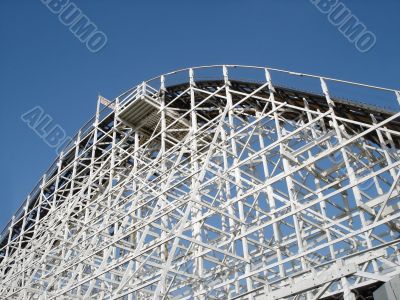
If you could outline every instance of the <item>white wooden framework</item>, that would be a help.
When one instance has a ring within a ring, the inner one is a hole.
[[[49,169],[1,234],[0,245],[0,299],[316,299],[339,296],[353,300],[367,288],[389,280],[400,272],[400,182],[400,112],[338,99],[331,91],[331,85],[338,84],[386,92],[395,105],[400,94],[394,90],[267,68],[228,65],[192,68],[169,73],[140,84],[116,98],[113,102],[99,101],[95,117],[84,126]],[[315,82],[321,92],[307,92],[274,84],[275,73]]]

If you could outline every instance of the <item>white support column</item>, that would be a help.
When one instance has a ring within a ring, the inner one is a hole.
[[[353,193],[356,204],[359,209],[362,205],[362,197],[359,188],[357,184],[357,179],[355,175],[354,170],[350,164],[350,160],[346,151],[346,147],[341,147],[340,151],[343,158],[349,179],[353,186],[351,189]],[[335,105],[332,99],[331,99],[327,85],[324,79],[322,77],[320,78],[322,90],[324,94],[329,107],[330,115],[332,119],[332,123],[336,133],[336,137],[341,145],[345,140],[340,129],[336,116],[334,109]],[[363,209],[361,209],[359,214],[362,226],[365,227],[368,225],[365,217],[365,213]],[[372,243],[368,233],[364,233],[363,235],[366,241],[368,248],[372,248]],[[375,271],[377,272],[378,268],[376,261],[372,261],[372,264]]]
[[[327,220],[327,209],[326,202],[325,200],[320,202],[320,207],[321,213],[324,219],[324,222],[325,232],[328,242],[332,242],[332,238],[330,230],[328,226],[329,225],[326,220]],[[321,178],[315,177],[314,182],[318,190],[318,192],[316,193],[318,197],[323,197],[323,195],[320,190],[321,190],[321,186],[320,179]],[[307,110],[307,118],[308,122],[311,122],[313,118],[310,112],[309,107],[308,100],[304,99],[303,98],[305,107]],[[329,248],[331,259],[335,259],[336,257],[333,245],[330,245]],[[318,139],[318,136],[314,128],[315,127],[311,127],[311,131],[313,139],[316,140]],[[313,170],[317,175],[318,171],[313,165],[312,168]],[[312,153],[310,149],[308,152],[309,157],[312,157]]]
[[[230,131],[231,141],[231,147],[233,155],[234,155],[233,164],[236,165],[238,164],[238,154],[236,138],[234,137],[235,133],[235,125],[234,118],[233,103],[232,96],[230,92],[230,86],[228,70],[227,66],[223,66],[223,70],[225,83],[225,87],[227,100],[227,104],[229,108],[228,115],[228,119],[230,127]],[[242,183],[241,182],[242,175],[239,167],[235,167],[234,174],[236,186],[235,188],[237,198],[243,194],[241,187]],[[246,223],[244,212],[244,207],[243,202],[239,201],[238,203],[239,217],[242,224],[240,226],[241,233],[245,233],[246,227],[243,223]],[[250,260],[249,250],[247,238],[243,237],[241,240],[244,259],[248,261]],[[247,277],[246,279],[247,291],[251,291],[253,288],[253,284],[251,278]],[[245,274],[250,273],[251,268],[250,264],[246,264],[245,269]],[[254,300],[253,295],[249,294],[249,300]]]
[[[139,153],[140,141],[139,134],[136,130],[134,133],[134,156],[133,160],[134,164],[133,169],[134,172],[137,172],[138,168],[139,159]],[[136,231],[132,234],[131,240],[133,245],[136,250],[140,242],[141,236],[140,232]],[[133,223],[138,222],[143,219],[142,218],[142,210],[143,209],[139,208],[134,212],[133,217]],[[140,269],[140,265],[135,259],[132,264],[132,268],[132,272],[136,272]],[[137,184],[135,180],[132,180],[132,192],[134,193],[137,189]],[[128,296],[128,300],[134,300],[135,298],[134,293],[130,293]],[[133,203],[132,206],[136,206],[136,203]]]
[[[189,69],[190,98],[191,104],[190,108],[191,128],[190,133],[192,137],[191,146],[191,164],[192,172],[197,175],[192,176],[192,180],[191,187],[194,199],[197,203],[201,201],[201,197],[198,190],[196,190],[198,183],[199,177],[198,179],[199,164],[197,156],[198,156],[198,149],[197,140],[195,136],[198,130],[197,121],[197,117],[194,87],[195,87],[194,74],[193,69]],[[202,252],[202,247],[198,244],[196,254],[196,260],[194,268],[194,274],[198,276],[202,281],[203,275],[203,258],[198,254]],[[202,234],[201,223],[200,221],[193,224],[193,234],[195,239],[201,243],[202,241]],[[202,208],[200,204],[195,204],[193,210],[192,214],[192,218],[197,219],[201,219],[202,215]],[[197,292],[201,292],[204,288],[203,282],[199,281],[197,288]],[[203,300],[206,298],[202,295],[196,298],[199,300]]]
[[[279,222],[274,222],[272,226],[273,230],[273,234],[276,245],[277,243],[276,249],[276,253],[279,264],[279,275],[281,278],[285,278],[285,273],[284,268],[282,263],[281,265],[282,257],[282,247],[280,246],[281,242],[281,231],[279,226]],[[271,217],[273,221],[276,217],[276,202],[273,193],[273,189],[270,185],[266,187],[267,201],[270,208]],[[263,168],[264,174],[266,179],[270,178],[270,173],[268,167],[268,160],[266,154],[263,153],[261,157],[262,161]],[[262,149],[266,147],[263,136],[265,135],[260,131],[259,138],[260,148]],[[263,256],[264,263],[266,264],[266,258]]]
[[[161,94],[159,99],[160,103],[161,123],[161,145],[160,149],[161,155],[161,169],[160,167],[161,174],[165,174],[165,173],[167,169],[166,163],[167,141],[167,125],[165,103],[165,94],[164,96],[165,88],[165,79],[163,75],[161,78]],[[169,253],[168,248],[168,242],[166,242],[160,246],[160,252],[161,264],[167,263]],[[161,219],[161,224],[162,230],[161,237],[163,240],[167,236],[168,222],[168,217],[164,215]],[[160,195],[160,204],[162,210],[167,204],[167,200],[166,193],[164,192]],[[168,284],[167,283],[168,277],[166,276],[165,278],[160,280],[165,280],[165,282],[161,282],[161,294],[164,295],[167,289]],[[167,186],[165,183],[165,175],[164,175],[159,179],[163,182],[161,185],[161,192],[166,190]]]
[[[232,241],[230,242],[229,249],[232,249],[232,253],[236,255],[235,242],[233,237],[236,233],[232,231],[235,229],[235,222],[233,218],[235,216],[234,205],[228,205],[226,209],[228,216],[228,220],[226,229],[229,230],[226,232],[230,234],[228,240]],[[225,148],[228,148],[228,144],[227,140],[226,131],[223,129],[221,132],[221,139],[225,149],[223,149],[223,172],[227,174],[229,169],[228,154],[228,150]],[[231,183],[226,179],[224,183],[225,187],[226,199],[228,201],[233,198],[231,191]],[[236,279],[234,283],[235,289],[235,293],[239,294],[239,283]],[[230,297],[230,290],[228,284],[225,289],[225,291]],[[237,279],[239,275],[238,271],[236,269],[234,273],[234,278]],[[231,272],[231,270],[228,271]]]
[[[270,91],[270,98],[272,101],[272,105],[274,112],[274,116],[276,131],[278,139],[282,139],[282,130],[278,114],[275,109],[276,109],[275,98],[274,92],[275,90],[272,83],[271,76],[267,68],[265,71],[266,78]],[[298,214],[292,214],[293,222],[297,241],[298,255],[304,252],[303,240],[302,235],[302,229],[299,222]],[[295,191],[296,189],[292,179],[290,176],[286,176],[285,180],[287,187],[291,210],[294,211],[296,210],[296,203],[297,201]],[[290,171],[291,167],[289,162],[285,155],[285,150],[282,142],[279,144],[280,152],[280,156],[282,160],[283,167],[284,173],[288,173]],[[304,256],[301,256],[301,266],[303,270],[307,269],[306,261]]]
[[[117,172],[116,170],[117,152],[117,131],[116,124],[118,116],[119,108],[119,99],[117,98],[115,103],[114,114],[114,119],[112,131],[112,143],[111,158],[111,162],[109,184],[109,191],[113,190],[114,184],[114,180],[117,180],[116,176]],[[115,193],[109,192],[109,196],[108,203],[110,211],[114,205],[115,200]],[[113,247],[112,245],[111,255],[113,259],[118,259],[118,248],[115,244]],[[120,222],[115,222],[113,228],[113,235],[116,235],[117,232],[118,234]],[[112,274],[110,279],[116,280],[116,275]],[[108,260],[108,256],[104,255],[103,260]],[[108,252],[104,251],[104,254]],[[111,210],[110,213],[111,216]]]

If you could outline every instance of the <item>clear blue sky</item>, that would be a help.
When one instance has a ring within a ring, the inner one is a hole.
[[[55,157],[54,149],[49,148],[20,118],[22,114],[38,104],[71,135],[93,115],[98,92],[109,98],[113,98],[130,87],[148,78],[176,69],[190,66],[216,64],[242,64],[267,66],[333,77],[399,89],[400,60],[399,55],[400,37],[399,32],[400,20],[398,16],[400,5],[398,0],[358,0],[344,2],[352,11],[377,37],[377,43],[369,52],[361,53],[328,22],[326,15],[322,14],[307,0],[262,0],[240,1],[233,0],[173,1],[137,1],[119,0],[73,1],[108,37],[108,44],[97,54],[90,53],[40,0],[2,0],[0,6],[0,92],[1,100],[0,119],[2,131],[1,140],[0,228],[4,226]]]

